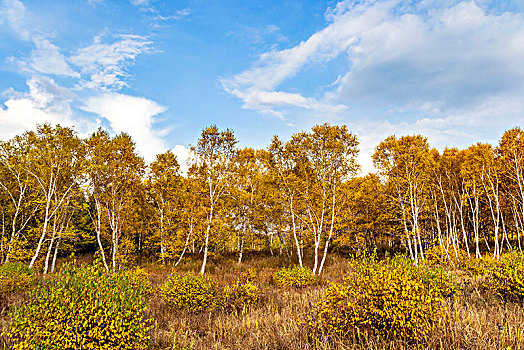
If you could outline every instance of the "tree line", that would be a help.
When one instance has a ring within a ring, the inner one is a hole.
[[[107,271],[116,271],[140,256],[152,257],[177,266],[188,252],[202,256],[201,274],[205,272],[208,259],[224,253],[235,254],[240,264],[246,251],[264,251],[285,256],[303,267],[306,258],[314,274],[321,274],[329,253],[335,250],[356,252],[377,249],[389,252],[404,251],[417,263],[429,248],[436,247],[448,258],[459,257],[462,252],[477,258],[487,254],[498,257],[503,250],[522,249],[521,238],[524,233],[524,130],[516,128],[506,131],[496,146],[479,142],[466,149],[446,148],[441,152],[431,147],[425,137],[418,135],[388,137],[377,146],[373,158],[376,173],[359,176],[357,137],[344,126],[316,125],[310,131],[296,133],[287,141],[274,136],[267,149],[239,148],[233,131],[212,126],[205,128],[191,151],[188,174],[182,177],[177,157],[170,151],[161,154],[149,165],[140,157],[130,136],[124,133],[112,136],[102,128],[83,140],[70,128],[46,124],[0,143],[0,200],[2,211],[0,257],[3,262],[22,261],[47,273],[54,271],[57,258],[82,253],[98,253]]]

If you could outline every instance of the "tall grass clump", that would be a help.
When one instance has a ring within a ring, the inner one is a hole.
[[[9,327],[4,333],[11,343],[12,349],[144,349],[147,343],[149,329],[144,314],[147,306],[142,285],[138,283],[133,283],[125,273],[110,274],[98,263],[80,267],[68,266],[57,276],[36,287],[32,292],[29,302],[12,312]]]

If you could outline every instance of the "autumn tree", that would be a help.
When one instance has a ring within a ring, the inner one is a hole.
[[[510,209],[513,220],[517,238],[517,245],[520,251],[522,251],[521,237],[524,233],[524,131],[520,128],[516,127],[509,130],[504,133],[500,141],[496,151],[500,158],[502,179],[504,189],[508,198],[507,205]]]
[[[24,169],[34,178],[36,183],[35,187],[42,199],[42,227],[33,256],[29,264],[31,268],[37,259],[47,236],[51,220],[70,199],[71,192],[82,176],[84,163],[84,148],[82,142],[72,129],[62,127],[58,125],[54,127],[45,124],[37,127],[36,132],[30,131],[23,135],[29,147],[27,156],[28,160]]]
[[[291,143],[284,143],[275,135],[268,149],[270,155],[269,160],[270,172],[279,194],[278,199],[282,209],[281,214],[287,218],[287,226],[283,230],[291,231],[294,239],[299,267],[303,267],[303,240],[297,224],[298,216],[297,210],[300,204],[300,198],[303,193],[303,182],[298,173],[298,169],[297,158],[294,156]]]
[[[3,262],[9,262],[13,248],[18,245],[21,233],[24,231],[39,209],[39,201],[37,201],[37,193],[34,187],[36,184],[32,176],[26,170],[28,159],[27,157],[28,147],[26,140],[19,135],[14,138],[4,142],[0,142],[0,188],[2,207],[2,234],[1,249]]]
[[[382,176],[391,184],[394,192],[391,198],[397,202],[406,236],[407,247],[411,257],[416,262],[424,258],[424,252],[421,235],[421,218],[428,203],[429,193],[431,160],[429,145],[426,138],[419,135],[403,136],[398,139],[394,136],[388,137],[378,145],[373,156],[374,165]]]
[[[132,196],[138,186],[142,185],[141,179],[144,173],[145,165],[143,159],[136,154],[135,145],[127,134],[123,133],[111,138],[107,132],[100,129],[87,140],[88,158],[87,174],[89,178],[88,194],[94,199],[95,209],[92,215],[101,256],[107,270],[110,271],[102,241],[102,235],[105,224],[109,229],[111,271],[116,271],[119,266],[118,256],[119,248],[122,238],[122,228],[124,223],[125,211],[134,210],[129,206],[132,202]]]
[[[231,183],[232,179],[233,159],[236,153],[235,146],[237,142],[233,132],[229,129],[221,131],[214,125],[204,129],[196,145],[190,149],[194,154],[195,158],[190,171],[190,176],[196,178],[204,184],[206,189],[205,194],[205,206],[207,213],[206,227],[204,239],[204,255],[200,273],[204,274],[205,272],[209,246],[210,235],[215,216],[218,202],[223,196],[227,188]]]
[[[257,210],[261,203],[261,190],[263,183],[266,170],[262,159],[265,154],[265,150],[255,150],[251,148],[239,149],[233,160],[233,165],[234,181],[228,192],[234,203],[232,206],[234,220],[236,223],[238,234],[237,240],[238,250],[238,263],[242,262],[246,232],[254,232],[254,224],[258,213]]]
[[[149,192],[154,204],[157,213],[158,229],[158,239],[160,246],[160,257],[162,261],[166,258],[167,247],[170,236],[176,229],[176,219],[179,213],[179,201],[181,180],[179,173],[180,167],[175,155],[170,151],[157,155],[155,160],[150,164],[149,179]]]
[[[348,131],[346,126],[333,126],[326,124],[314,126],[310,133],[299,133],[292,136],[293,151],[297,161],[300,165],[299,170],[302,177],[306,181],[304,195],[306,214],[303,220],[313,234],[314,250],[314,259],[313,274],[321,274],[335,227],[335,221],[342,202],[343,194],[340,190],[342,183],[355,175],[359,167],[356,161],[358,152],[356,136]],[[323,244],[323,253],[319,252]]]

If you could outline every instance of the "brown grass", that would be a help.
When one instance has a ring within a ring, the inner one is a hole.
[[[328,281],[340,281],[349,268],[347,260],[332,254],[320,284],[302,289],[281,289],[271,284],[271,276],[280,268],[287,265],[286,258],[275,256],[247,256],[245,261],[239,266],[232,257],[225,257],[209,264],[208,275],[222,285],[233,282],[243,269],[254,268],[257,272],[257,282],[260,286],[262,294],[260,304],[235,311],[214,310],[198,314],[170,309],[154,291],[150,296],[150,308],[146,311],[152,327],[148,349],[272,349],[277,350],[320,349],[324,350],[349,349],[524,349],[524,304],[518,301],[504,301],[498,296],[482,287],[482,277],[472,277],[460,271],[452,272],[461,290],[453,300],[447,300],[447,314],[434,328],[426,344],[413,345],[400,341],[384,342],[373,338],[357,341],[352,336],[324,339],[320,336],[310,339],[303,320],[314,316],[314,306],[322,297]],[[153,286],[160,286],[171,273],[182,273],[199,270],[200,264],[198,257],[189,257],[176,268],[142,260],[141,265],[148,270]],[[27,293],[6,296],[5,304],[14,305],[27,299]],[[3,312],[0,318],[0,328],[5,329],[8,323],[8,316]]]

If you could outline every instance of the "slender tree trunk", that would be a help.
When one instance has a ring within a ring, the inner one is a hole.
[[[49,219],[49,204],[50,206],[49,200],[46,205],[45,215],[44,220],[42,231],[36,250],[30,262],[29,267],[30,268],[32,268],[37,259],[43,243],[45,237],[47,232],[47,228]]]
[[[101,240],[101,217],[102,211],[100,203],[95,198],[95,204],[97,212],[96,215],[97,215],[95,220],[96,234],[97,242],[100,250],[102,261],[108,273],[110,270],[107,261],[105,253]]]
[[[52,274],[55,270],[56,262],[59,249],[59,245],[60,245],[62,239],[60,238],[59,238],[56,244],[51,267],[51,272]]]
[[[192,233],[193,229],[193,223],[190,224],[190,229],[188,235],[187,235],[184,247],[179,257],[179,258],[175,264],[174,267],[178,266],[182,259],[187,249],[190,237]]]
[[[243,223],[243,227],[241,236],[239,242],[239,255],[237,263],[240,264],[242,260],[244,247],[244,239],[245,235],[246,225],[245,220]]]
[[[204,253],[204,255],[200,273],[202,275],[204,275],[206,267],[208,251],[209,238],[213,215],[213,209],[214,209],[213,205],[211,205],[210,212],[208,217],[208,221],[207,226],[205,238]]]
[[[291,199],[290,202],[290,212],[292,220],[292,224],[293,234],[297,248],[297,255],[300,268],[301,267],[303,267],[302,257],[301,250],[301,246],[298,239],[296,229],[296,225],[293,207],[293,199]]]

